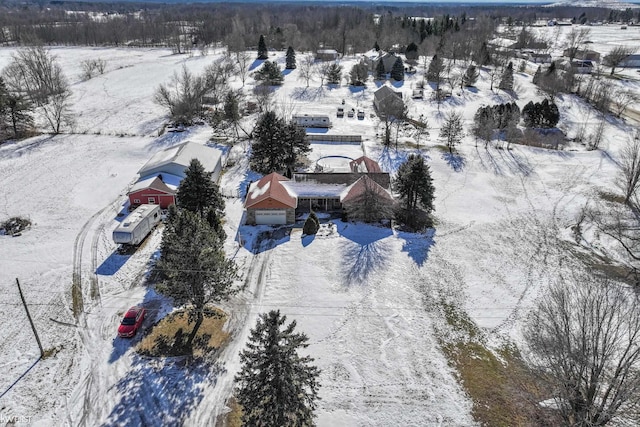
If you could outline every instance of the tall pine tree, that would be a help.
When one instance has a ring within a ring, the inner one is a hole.
[[[406,210],[421,209],[429,212],[433,211],[434,189],[429,166],[425,163],[423,158],[419,155],[411,154],[400,166],[393,184],[394,191],[400,195],[400,200]]]
[[[499,89],[509,91],[513,90],[514,81],[513,68],[513,63],[509,61],[509,63],[502,73],[501,80],[499,84]]]
[[[335,63],[334,63],[330,65],[330,66],[327,73],[327,82],[328,84],[332,84],[334,85],[339,84],[342,78],[342,71],[343,67],[342,66]]]
[[[252,146],[250,161],[251,169],[259,173],[266,174],[275,172],[291,174],[299,157],[311,151],[305,130],[292,123],[287,123],[284,119],[280,118],[272,111],[267,111],[259,118],[253,133],[256,139]]]
[[[286,151],[280,140],[282,133],[281,129],[284,125],[284,121],[278,117],[274,111],[267,111],[260,116],[253,131],[255,138],[252,148],[250,158],[250,165],[252,170],[262,174],[268,174],[272,172],[282,172],[286,161]]]
[[[294,49],[290,46],[289,46],[286,52],[286,63],[285,68],[288,69],[295,69],[296,67],[296,55]]]
[[[437,84],[439,84],[442,78],[442,74],[444,67],[443,61],[436,53],[432,59],[427,70],[426,77],[429,82],[434,82]]]
[[[268,59],[268,52],[265,40],[263,35],[260,35],[257,52],[257,59],[261,60],[265,60]]]
[[[189,315],[189,322],[195,324],[184,345],[189,350],[207,312],[207,305],[224,301],[237,290],[232,285],[237,276],[236,264],[226,257],[222,240],[219,235],[201,216],[188,210],[172,206],[161,244],[161,256],[158,262],[158,268],[164,278],[157,288],[161,293],[173,299],[177,306],[185,305]]]
[[[213,210],[220,217],[225,209],[225,203],[219,191],[219,187],[212,179],[212,172],[207,172],[198,159],[192,159],[189,166],[185,172],[185,177],[181,182],[178,188],[177,195],[177,203],[178,207],[199,214],[200,217],[205,218],[209,210]]]
[[[475,65],[471,64],[470,64],[465,73],[463,76],[462,81],[463,85],[467,87],[471,87],[474,86],[478,79],[479,75],[479,73]]]
[[[278,64],[274,61],[270,61],[266,60],[263,65],[259,70],[255,72],[254,76],[255,80],[260,81],[269,86],[274,86],[282,84],[284,79],[280,68]]]
[[[365,86],[368,75],[368,70],[366,64],[359,62],[353,66],[349,74],[350,78],[350,84],[354,86]]]
[[[386,79],[386,73],[387,75],[382,59],[380,58],[377,63],[376,67],[375,78],[378,80],[382,80]]]
[[[299,355],[300,350],[308,347],[308,338],[305,334],[295,332],[296,321],[286,324],[286,317],[278,311],[271,311],[260,316],[255,328],[251,330],[247,348],[240,353],[241,369],[235,378],[237,383],[236,396],[243,410],[242,424],[250,426],[296,427],[313,425],[314,411],[317,405],[319,384],[317,379],[320,373],[319,369],[312,365],[313,358]]]
[[[399,56],[394,63],[390,74],[391,78],[397,81],[403,81],[404,79],[404,65],[402,60]]]

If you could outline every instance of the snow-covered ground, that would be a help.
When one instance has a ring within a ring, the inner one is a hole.
[[[110,237],[138,169],[157,151],[188,139],[204,143],[212,133],[206,125],[182,133],[158,135],[165,119],[163,110],[151,100],[155,89],[184,65],[200,73],[216,56],[176,56],[165,50],[53,48],[71,81],[76,122],[72,133],[54,137],[42,136],[0,146],[0,220],[16,215],[30,218],[34,225],[20,237],[0,236],[0,310],[4,325],[0,333],[0,417],[27,417],[33,425],[209,425],[224,408],[238,364],[238,355],[259,312],[279,308],[310,337],[309,352],[322,370],[318,422],[322,426],[349,425],[473,425],[470,402],[440,349],[435,331],[443,322],[435,303],[443,300],[466,311],[491,339],[518,339],[521,322],[541,289],[572,264],[564,239],[584,203],[602,191],[615,192],[616,157],[631,128],[621,122],[609,122],[601,149],[589,152],[579,145],[560,152],[513,145],[511,150],[477,147],[468,135],[453,157],[443,150],[436,134],[447,110],[461,111],[468,126],[478,106],[514,100],[505,92],[491,93],[484,70],[477,91],[458,91],[439,108],[429,99],[409,101],[410,115],[427,117],[432,135],[420,141],[421,152],[431,167],[436,191],[435,230],[421,235],[338,221],[324,226],[316,238],[303,238],[298,230],[258,242],[258,233],[269,229],[242,226],[242,196],[247,182],[256,178],[247,168],[245,147],[240,143],[229,153],[235,164],[222,175],[221,187],[227,199],[227,251],[239,264],[248,290],[223,306],[231,315],[229,326],[235,336],[215,363],[187,366],[180,360],[148,360],[132,351],[136,342],[114,338],[119,318],[130,305],[145,304],[151,313],[146,328],[173,308],[142,281],[161,239],[160,229],[132,256],[117,255]],[[307,89],[295,70],[285,76],[285,84],[276,91],[275,101],[294,105],[295,112],[329,114],[334,123],[331,134],[363,135],[363,145],[313,144],[312,163],[325,156],[360,157],[364,152],[391,173],[414,148],[382,149],[376,138],[382,127],[372,114],[373,82],[365,90],[320,87],[316,80]],[[558,99],[564,129],[571,135],[589,107],[567,95]],[[38,351],[14,282],[18,277],[45,349],[55,354],[38,362]],[[83,273],[84,314],[77,324],[72,315],[71,285],[74,269]],[[107,60],[107,72],[86,82],[79,78],[81,60],[99,57]],[[521,107],[530,100],[540,100],[527,74],[517,74],[517,102]],[[346,108],[365,109],[366,119],[334,117],[344,98]],[[409,93],[420,78],[416,75],[395,87]],[[8,64],[11,49],[0,49],[0,67]],[[344,58],[342,64],[347,72],[357,58]],[[249,94],[254,82],[249,77],[245,90]],[[283,52],[272,57],[284,65]]]

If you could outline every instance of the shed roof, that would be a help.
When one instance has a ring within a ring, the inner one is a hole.
[[[382,85],[378,90],[374,92],[374,98],[379,101],[381,101],[392,95],[396,96],[400,99],[402,99],[402,93],[394,90],[390,87],[386,85]]]
[[[198,159],[207,172],[213,172],[221,160],[222,152],[215,148],[188,141],[183,143],[159,152],[154,155],[138,172],[142,176],[150,175],[155,172],[161,172],[162,168],[171,164],[176,164],[186,169],[189,165],[192,159]]]
[[[139,179],[132,187],[129,192],[129,194],[143,189],[151,188],[171,194],[175,194],[180,183],[183,178],[178,176],[166,173],[157,173]]]
[[[283,185],[281,181],[287,181],[289,179],[277,173],[272,173],[265,176],[258,181],[251,184],[248,191],[247,197],[245,201],[245,207],[249,208],[269,198],[276,200],[292,208],[297,207],[297,199],[295,195],[290,193],[290,191]]]

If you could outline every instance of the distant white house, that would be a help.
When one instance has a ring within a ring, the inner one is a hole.
[[[640,66],[640,54],[634,54],[627,56],[619,65],[620,67],[633,68],[639,68]]]

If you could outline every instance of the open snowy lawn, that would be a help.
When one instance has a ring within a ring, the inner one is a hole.
[[[296,70],[286,74],[284,85],[274,91],[275,106],[291,113],[328,114],[334,123],[328,134],[363,135],[362,145],[313,144],[310,161],[370,156],[392,174],[411,151],[423,155],[431,168],[436,190],[435,228],[426,234],[409,234],[375,227],[337,222],[326,226],[316,238],[303,238],[298,230],[257,243],[258,228],[242,226],[242,199],[248,183],[260,177],[248,170],[248,145],[239,143],[229,153],[229,166],[221,178],[221,190],[226,197],[227,252],[238,262],[247,291],[225,304],[235,338],[221,353],[215,365],[186,366],[179,360],[157,361],[138,357],[133,350],[136,342],[114,338],[119,318],[129,306],[142,303],[150,309],[145,328],[172,309],[166,300],[141,284],[161,240],[159,228],[133,256],[117,255],[111,238],[129,186],[135,181],[137,170],[157,151],[188,139],[205,143],[211,134],[209,126],[199,126],[183,133],[158,135],[166,113],[152,101],[154,90],[184,65],[197,74],[220,56],[175,56],[166,50],[59,48],[52,49],[71,81],[76,124],[66,135],[42,136],[0,146],[0,221],[14,214],[30,218],[34,225],[19,237],[0,236],[0,309],[5,327],[0,332],[0,416],[30,416],[34,425],[157,425],[161,424],[212,425],[231,391],[241,349],[259,313],[279,308],[311,338],[308,350],[322,369],[318,425],[471,425],[471,404],[439,349],[437,333],[445,329],[437,304],[444,301],[466,311],[491,340],[519,340],[519,329],[534,299],[556,275],[571,269],[570,229],[583,205],[602,191],[615,192],[618,151],[633,129],[618,121],[609,121],[601,150],[590,152],[571,144],[563,152],[524,147],[477,147],[468,135],[453,155],[442,149],[438,131],[449,110],[461,112],[467,128],[479,106],[514,101],[521,107],[530,100],[541,101],[527,74],[516,74],[516,93],[491,92],[486,69],[476,90],[454,90],[454,96],[439,106],[429,99],[434,88],[425,88],[425,99],[408,102],[410,116],[428,119],[431,136],[422,136],[420,152],[399,144],[399,150],[381,148],[377,135],[383,130],[378,119],[371,117],[374,82],[364,89],[319,87],[319,80],[301,81]],[[570,95],[558,98],[562,129],[572,136],[583,121],[593,127],[587,107]],[[44,346],[54,354],[35,364],[39,355],[14,283],[19,278]],[[74,270],[83,274],[84,315],[77,324],[72,316],[71,282]],[[107,60],[106,74],[84,82],[80,77],[80,61],[95,58]],[[343,100],[345,109],[365,109],[365,120],[334,117]],[[417,75],[393,86],[408,94],[420,79]],[[0,49],[0,68],[8,63],[12,49]],[[355,56],[340,60],[346,72],[356,61]],[[249,77],[244,90],[248,96],[256,83]],[[416,136],[401,129],[398,135],[405,140]],[[271,57],[283,65],[284,52]],[[240,89],[238,77],[230,83]]]

